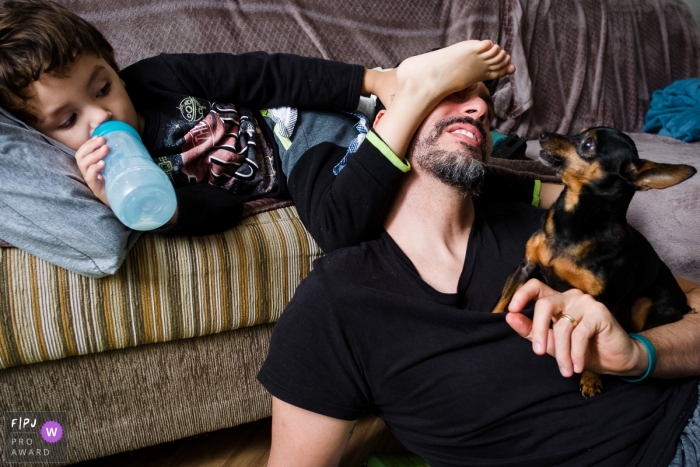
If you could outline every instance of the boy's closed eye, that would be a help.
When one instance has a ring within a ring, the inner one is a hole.
[[[107,81],[102,85],[99,86],[97,91],[95,95],[96,98],[100,98],[105,97],[109,94],[111,89],[112,83],[111,81]],[[72,113],[69,118],[63,121],[57,128],[62,130],[71,128],[75,122],[77,118],[77,113]]]
[[[111,87],[112,83],[109,81],[102,86],[98,92],[96,97],[103,97],[109,94]]]
[[[57,128],[62,129],[67,129],[73,126],[78,115],[74,113]]]

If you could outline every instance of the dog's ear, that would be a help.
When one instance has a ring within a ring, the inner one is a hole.
[[[682,164],[673,164],[657,163],[643,159],[639,159],[634,161],[630,161],[621,169],[621,175],[631,184],[641,191],[645,191],[651,189],[662,189],[673,186],[686,180],[694,175],[697,171],[694,167]]]

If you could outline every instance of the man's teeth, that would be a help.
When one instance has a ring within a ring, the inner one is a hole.
[[[476,140],[475,136],[473,133],[466,130],[464,130],[458,129],[460,130],[456,130],[452,133],[456,133],[464,135],[472,139]]]

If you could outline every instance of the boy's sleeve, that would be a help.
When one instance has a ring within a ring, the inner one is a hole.
[[[345,247],[352,246],[376,237],[380,234],[404,173],[410,167],[405,162],[382,150],[383,144],[379,138],[374,143],[372,131],[348,159],[347,163],[337,176],[333,174],[333,168],[346,154],[347,149],[331,143],[318,144],[307,151],[294,167],[288,181],[288,187],[302,222],[322,249],[327,253]]]
[[[204,183],[200,183],[186,186],[176,189],[176,193],[178,209],[178,216],[175,224],[165,226],[155,230],[156,233],[168,235],[180,235],[197,236],[208,235],[222,232],[232,228],[239,222],[242,214],[243,204],[238,196],[226,189]]]
[[[354,110],[358,105],[365,68],[358,65],[351,65],[340,62],[287,54],[268,54],[264,52],[252,52],[237,55],[224,53],[200,54],[164,54],[141,61],[123,70],[122,75],[127,82],[140,81],[138,88],[193,95],[207,99],[212,102],[225,102],[251,108],[266,108],[284,106],[321,110]]]

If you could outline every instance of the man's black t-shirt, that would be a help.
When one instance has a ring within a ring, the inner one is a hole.
[[[257,377],[272,395],[291,404],[332,417],[351,420],[371,411],[383,419],[406,447],[427,459],[433,467],[462,465],[525,466],[580,466],[667,465],[675,449],[676,441],[695,404],[697,380],[670,381],[652,380],[632,384],[615,377],[604,377],[604,392],[588,400],[580,396],[578,377],[562,378],[553,357],[534,355],[530,342],[518,336],[505,321],[505,314],[490,314],[507,276],[523,256],[526,240],[541,223],[542,211],[524,205],[475,202],[477,212],[456,294],[439,293],[422,280],[409,259],[385,232],[379,239],[351,248],[339,250],[314,262],[314,271],[303,281],[275,328],[268,358]]]

